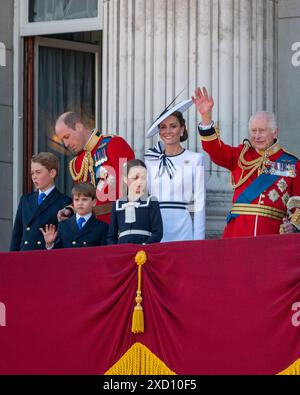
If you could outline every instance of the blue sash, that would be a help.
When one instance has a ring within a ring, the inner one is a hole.
[[[246,204],[250,204],[262,193],[271,186],[282,177],[281,175],[261,174],[239,195],[237,199],[234,203]],[[296,158],[284,152],[275,162],[283,163],[288,161],[293,164],[297,162]],[[233,214],[229,213],[226,220],[228,224],[232,219],[233,219],[239,216],[241,214]]]

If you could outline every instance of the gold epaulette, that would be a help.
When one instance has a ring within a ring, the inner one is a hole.
[[[299,162],[300,159],[294,154],[290,152],[284,148],[282,148],[283,151],[288,154],[292,156],[298,160]]]
[[[86,144],[84,148],[85,151],[89,151],[92,152],[92,151],[98,143],[98,142],[102,136],[103,137],[102,133],[96,129],[95,129],[92,134],[90,138]]]

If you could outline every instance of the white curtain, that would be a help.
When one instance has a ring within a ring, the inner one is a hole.
[[[98,0],[30,0],[29,18],[30,22],[37,22],[46,21],[61,20],[82,18],[86,18],[97,17],[98,13]]]

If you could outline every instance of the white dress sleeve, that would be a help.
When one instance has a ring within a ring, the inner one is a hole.
[[[194,168],[193,181],[194,206],[194,219],[193,223],[194,229],[194,240],[205,240],[205,172],[203,160],[203,154],[199,153],[198,159]]]
[[[147,186],[148,194],[152,195],[152,191],[151,174],[151,165],[147,158],[144,158],[144,162],[146,166],[147,170]]]

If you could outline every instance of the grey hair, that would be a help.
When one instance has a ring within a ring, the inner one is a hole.
[[[276,119],[274,113],[273,113],[266,111],[258,111],[250,117],[248,125],[249,132],[251,129],[251,125],[252,123],[256,118],[263,117],[267,119],[269,127],[273,130],[277,129],[277,124]]]

